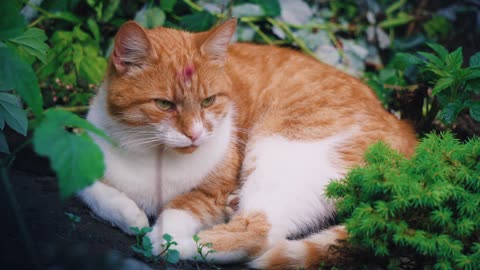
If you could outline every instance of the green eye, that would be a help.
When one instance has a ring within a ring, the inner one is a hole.
[[[155,100],[155,101],[157,105],[160,109],[165,111],[172,110],[174,107],[175,109],[175,103],[174,103],[170,101],[161,99],[160,99]]]
[[[216,97],[214,94],[213,96],[211,96],[205,99],[201,102],[201,106],[203,107],[207,107],[211,106],[214,102]]]

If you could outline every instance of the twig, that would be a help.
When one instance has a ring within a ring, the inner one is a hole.
[[[250,21],[246,21],[246,24],[252,28],[267,44],[272,45],[273,43],[273,42],[259,27]]]
[[[65,106],[57,106],[54,108],[59,109],[72,112],[84,112],[88,110],[89,108],[89,106],[69,106],[71,107]]]

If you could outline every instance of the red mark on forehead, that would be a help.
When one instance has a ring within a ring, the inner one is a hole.
[[[188,64],[183,70],[178,72],[178,79],[186,83],[190,83],[192,78],[193,72],[194,74],[195,69],[193,65],[194,64]]]

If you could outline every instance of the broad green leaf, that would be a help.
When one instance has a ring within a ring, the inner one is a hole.
[[[5,136],[2,129],[1,131],[0,129],[0,152],[4,153],[9,154],[10,152],[9,148],[8,143]]]
[[[474,67],[480,67],[480,52],[478,52],[476,53],[470,57],[469,62],[469,66],[473,68]]]
[[[88,24],[89,29],[93,36],[97,44],[101,43],[100,42],[100,30],[98,24],[93,19],[89,18],[87,21],[87,26]]]
[[[166,260],[168,262],[172,264],[177,264],[180,259],[180,255],[178,251],[174,249],[169,249],[167,253]]]
[[[135,21],[136,21],[143,26],[150,29],[155,27],[162,26],[164,23],[166,18],[165,14],[163,10],[157,7],[149,7],[147,8],[142,10],[137,13],[135,17]]]
[[[448,68],[449,67],[450,67],[454,69],[460,69],[462,65],[463,61],[463,58],[462,47],[459,47],[458,49],[449,54],[445,57],[445,62]]]
[[[467,69],[462,69],[462,71],[466,71],[464,76],[463,77],[464,80],[472,80],[480,78],[480,69],[465,68]]]
[[[434,87],[432,92],[432,96],[434,96],[439,93],[443,90],[451,86],[455,81],[456,80],[452,77],[444,77],[437,81],[437,82]]]
[[[72,195],[76,192],[100,179],[103,175],[105,167],[102,150],[99,147],[87,133],[87,131],[103,137],[106,134],[87,121],[70,112],[56,109],[51,109],[45,112],[45,116],[38,126],[35,130],[33,138],[33,143],[35,151],[39,154],[48,157],[51,165],[57,174],[61,197],[65,198]]]
[[[478,101],[471,105],[470,104],[470,109],[469,111],[472,118],[477,121],[480,122],[480,102]]]
[[[37,58],[44,63],[46,63],[47,57],[47,51],[49,48],[47,44],[43,41],[47,40],[47,36],[45,35],[44,31],[37,28],[30,28],[21,35],[14,38],[10,39],[10,41],[15,43],[26,50],[29,53]]]
[[[433,49],[441,58],[445,59],[445,58],[448,54],[448,50],[446,48],[439,44],[433,43],[426,43],[429,47]]]
[[[160,8],[165,11],[168,12],[172,12],[175,5],[177,1],[178,0],[161,0],[160,3]]]
[[[28,121],[26,113],[20,106],[19,102],[15,102],[5,93],[0,93],[0,118],[6,122],[12,129],[25,136],[27,133],[28,125]]]
[[[4,41],[13,38],[22,34],[26,26],[25,18],[20,13],[21,6],[18,1],[4,0],[0,9],[0,40]]]
[[[209,29],[214,25],[216,21],[216,17],[206,11],[202,11],[194,14],[183,16],[180,20],[179,24],[183,29],[196,32],[205,31]]]
[[[459,102],[450,102],[452,103],[448,103],[442,110],[439,116],[442,121],[448,124],[452,123],[457,117],[457,116],[463,108],[463,105]]]
[[[41,117],[43,110],[43,102],[38,83],[37,78],[31,66],[20,58],[9,48],[0,48],[0,66],[0,89],[5,90],[15,90],[32,110],[37,117]]]
[[[151,227],[144,227],[141,229],[141,233],[144,234],[146,234],[152,231],[154,229]]]

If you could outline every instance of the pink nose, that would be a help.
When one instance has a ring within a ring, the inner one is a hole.
[[[202,131],[200,130],[196,130],[198,131],[194,131],[189,134],[186,134],[186,136],[192,140],[192,142],[196,141],[201,135]]]

